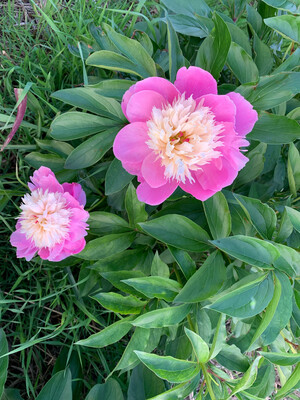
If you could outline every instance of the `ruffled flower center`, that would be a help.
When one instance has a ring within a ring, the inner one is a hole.
[[[184,95],[174,100],[172,104],[167,104],[161,109],[154,107],[152,111],[151,119],[147,122],[149,139],[146,143],[154,152],[161,161],[161,165],[165,167],[164,175],[168,179],[175,179],[179,182],[185,183],[186,178],[192,183],[194,180],[190,172],[201,169],[201,166],[220,156],[220,152],[214,149],[224,145],[220,140],[223,126],[215,121],[215,117],[209,107],[203,106],[204,100],[198,102],[193,99],[191,95],[187,100]]]
[[[71,210],[66,208],[67,204],[66,200],[62,193],[45,191],[41,188],[34,191],[30,194],[25,195],[22,200],[23,202],[20,207],[22,211],[20,216],[21,232],[25,234],[27,239],[32,240],[37,248],[42,248],[44,247],[51,248],[58,244],[68,236],[70,220],[71,218]]]

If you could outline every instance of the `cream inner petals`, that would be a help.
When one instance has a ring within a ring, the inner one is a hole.
[[[71,210],[67,208],[66,200],[62,193],[43,191],[43,189],[36,189],[31,194],[27,194],[22,198],[23,202],[20,207],[22,211],[19,220],[21,227],[20,231],[26,235],[26,239],[32,240],[37,248],[52,248],[68,236],[70,220],[71,218]]]
[[[154,152],[160,160],[162,166],[166,168],[164,174],[167,179],[175,179],[179,182],[185,183],[187,178],[191,183],[194,182],[191,172],[201,169],[201,166],[220,156],[220,152],[216,148],[223,145],[221,140],[223,128],[221,124],[216,122],[214,116],[209,107],[203,106],[203,101],[197,102],[192,96],[186,99],[184,94],[174,100],[172,104],[167,104],[161,109],[154,107],[152,111],[151,118],[147,123],[149,140],[146,143]]]

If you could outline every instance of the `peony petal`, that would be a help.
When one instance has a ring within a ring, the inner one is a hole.
[[[161,164],[161,159],[157,157],[157,155],[153,152],[151,152],[144,160],[142,166],[141,172],[143,177],[148,184],[149,185],[153,188],[157,188],[162,186],[166,184],[167,180],[164,175],[165,169]]]
[[[62,186],[64,190],[64,191],[69,193],[78,201],[80,205],[85,206],[86,202],[86,195],[82,187],[79,183],[63,183]]]
[[[180,182],[180,185],[181,189],[188,193],[192,194],[194,197],[202,201],[204,201],[213,195],[216,192],[209,190],[205,190],[198,181],[195,175],[195,173],[192,174],[192,175],[195,181],[196,182],[191,183],[190,181],[186,181],[184,184]]]
[[[168,103],[172,103],[174,99],[180,95],[179,91],[176,88],[171,82],[166,79],[159,77],[150,77],[138,82],[134,85],[129,88],[125,93],[122,100],[122,110],[127,118],[126,110],[128,102],[132,95],[140,91],[146,90],[150,90],[158,93],[162,95],[166,99]]]
[[[122,162],[122,165],[125,170],[130,174],[135,175],[139,175],[141,171],[142,162],[135,162],[137,163],[131,162]]]
[[[150,205],[156,205],[160,204],[164,201],[174,192],[178,185],[177,181],[175,180],[174,180],[158,188],[153,188],[149,186],[146,182],[143,182],[138,186],[136,191],[139,201],[143,202]]]
[[[22,233],[17,229],[16,231],[11,234],[10,241],[11,245],[17,248],[17,258],[24,258],[28,261],[30,261],[34,256],[38,249],[35,247],[34,243],[30,240],[26,239],[26,235]]]
[[[206,94],[217,94],[217,82],[209,72],[197,67],[192,66],[187,69],[186,67],[183,67],[178,70],[176,79],[174,84],[179,91],[186,94],[186,97],[190,97],[192,94],[194,99],[202,96]]]
[[[117,158],[123,162],[136,163],[141,163],[144,159],[151,151],[146,143],[149,138],[147,133],[148,129],[146,123],[142,122],[136,122],[127,125],[119,131],[115,139],[113,146],[113,150],[114,154]]]
[[[215,116],[215,120],[221,122],[229,122],[234,123],[235,121],[236,108],[234,103],[228,96],[224,95],[207,94],[197,99],[198,103],[203,99],[203,105],[210,108],[212,112]]]
[[[28,185],[31,191],[35,190],[39,188],[43,189],[44,191],[48,190],[50,192],[63,192],[64,190],[57,180],[54,174],[49,168],[42,166],[39,169],[34,172],[32,177],[30,177],[32,184],[29,181]]]
[[[258,113],[254,110],[252,105],[241,95],[239,93],[231,92],[226,95],[235,103],[236,109],[236,117],[235,128],[239,135],[243,137],[250,132],[251,132],[258,118]]]
[[[222,160],[222,167],[220,170],[218,167],[218,162],[216,163],[213,159],[210,164],[205,164],[207,165],[202,166],[202,171],[196,172],[196,176],[198,181],[201,185],[203,189],[209,191],[216,192],[231,184],[237,176],[238,170],[234,168],[228,161],[225,157],[220,157]]]
[[[153,107],[161,109],[163,105],[167,103],[166,99],[160,94],[154,91],[150,90],[143,90],[132,95],[127,104],[126,111],[127,117],[130,122],[145,122],[150,119]]]

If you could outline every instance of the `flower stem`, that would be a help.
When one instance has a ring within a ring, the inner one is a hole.
[[[206,383],[207,388],[211,398],[211,400],[216,400],[216,399],[213,392],[212,388],[209,374],[205,365],[206,364],[200,363],[201,368],[203,372],[203,373]]]

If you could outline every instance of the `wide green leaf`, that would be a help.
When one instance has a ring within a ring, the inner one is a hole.
[[[74,149],[70,154],[67,159],[65,163],[65,168],[74,169],[79,169],[88,167],[94,164],[100,160],[112,146],[116,135],[121,127],[113,127],[102,132],[92,137],[85,141]]]
[[[209,237],[206,231],[189,219],[183,216],[174,214],[163,216],[147,222],[139,224],[143,231],[157,239],[169,245],[185,250],[197,252],[201,252],[209,247],[208,241]]]
[[[287,212],[289,218],[293,226],[296,231],[300,232],[300,212],[290,207],[286,206],[285,208]]]
[[[60,115],[55,118],[51,125],[51,136],[55,139],[65,141],[81,138],[88,136],[92,134],[107,130],[109,128],[117,125],[117,122],[110,119],[82,112],[71,111]]]
[[[132,323],[135,326],[146,328],[160,328],[175,325],[179,323],[186,317],[190,310],[190,305],[182,305],[180,306],[176,306],[159,309],[153,311],[149,311],[146,313],[136,318]]]
[[[300,362],[300,354],[289,353],[269,352],[260,351],[259,353],[265,358],[271,362],[276,365],[285,366],[295,365],[296,364]]]
[[[91,297],[99,302],[103,307],[120,314],[139,314],[144,307],[147,303],[147,301],[142,301],[132,295],[124,296],[120,294],[112,292],[107,293],[99,293],[92,296]]]
[[[75,343],[78,345],[95,348],[100,348],[105,347],[118,341],[129,332],[133,325],[129,322],[135,317],[133,316],[129,316],[118,321],[108,326],[102,330],[90,336],[86,339],[81,340]]]
[[[54,375],[46,384],[42,389],[38,396],[37,396],[36,400],[72,400],[72,377],[70,369],[69,369],[58,372]]]
[[[300,16],[288,15],[281,15],[275,17],[264,19],[264,23],[268,26],[273,29],[284,37],[300,44]]]
[[[56,154],[47,153],[45,154],[37,152],[32,152],[28,154],[25,157],[26,162],[32,167],[36,169],[41,168],[39,167],[44,166],[50,168],[54,173],[57,172],[61,171],[64,167],[65,163],[65,159]]]
[[[244,355],[242,354],[240,349],[234,345],[230,345],[224,344],[222,347],[221,351],[216,355],[216,358],[217,362],[227,369],[234,371],[246,372],[249,367],[249,363],[248,358]]]
[[[240,46],[236,43],[232,42],[228,53],[227,60],[228,65],[234,74],[242,84],[250,82],[257,82],[259,77],[259,73],[256,65],[252,59],[246,51]]]
[[[104,236],[100,238],[89,241],[83,250],[83,251],[75,256],[86,260],[96,260],[107,257],[114,254],[122,252],[128,248],[135,239],[136,233],[125,233],[121,234],[113,234]]]
[[[85,399],[86,400],[120,400],[124,400],[124,398],[120,384],[114,379],[113,378],[109,378],[104,384],[98,384],[93,387],[90,391]]]
[[[284,396],[290,392],[298,384],[300,380],[300,363],[298,363],[296,367],[285,383],[278,391],[275,397],[275,400],[278,400],[284,398]]]
[[[88,223],[89,225],[89,231],[94,234],[103,235],[113,233],[122,233],[127,232],[130,228],[128,223],[122,218],[115,214],[110,213],[102,211],[90,212]]]
[[[266,241],[253,237],[238,235],[226,238],[212,241],[212,242],[216,247],[225,252],[231,256],[236,258],[246,263],[262,268],[270,269],[275,260],[279,258],[280,254],[277,248],[272,244]]]
[[[135,278],[140,278],[145,276],[145,275],[142,271],[138,270],[123,270],[119,271],[113,271],[101,272],[101,276],[108,281],[115,287],[121,291],[125,293],[132,294],[138,297],[140,297],[144,298],[146,297],[142,293],[126,283],[125,280]]]
[[[123,167],[121,161],[115,158],[111,163],[107,171],[105,179],[105,194],[108,195],[118,192],[131,182],[134,176],[128,173]]]
[[[215,239],[223,238],[229,236],[231,229],[231,218],[229,209],[227,201],[225,197],[222,192],[217,192],[215,195],[206,200],[203,204],[206,217],[212,236]]]
[[[185,63],[181,48],[180,47],[177,35],[172,25],[171,21],[167,18],[167,29],[168,41],[169,63],[169,70],[170,78],[171,82],[174,82],[176,78],[177,71],[182,67],[183,67]]]
[[[197,18],[192,17],[188,15],[180,14],[175,14],[177,15],[171,14],[173,15],[168,15],[168,20],[172,25],[172,26],[176,32],[181,33],[185,35],[198,37],[202,38],[208,35],[212,29],[214,25],[211,19],[203,16],[197,16]]]
[[[259,118],[250,134],[247,135],[247,138],[270,144],[281,144],[290,143],[300,138],[300,127],[297,121],[288,118],[286,117],[264,112],[259,115]]]
[[[145,204],[139,201],[136,194],[136,190],[134,186],[130,183],[126,192],[125,199],[125,207],[127,212],[130,225],[130,226],[135,227],[137,226],[139,222],[142,222],[147,220],[148,219],[148,215],[146,211],[145,210]]]
[[[185,327],[184,330],[192,345],[195,354],[199,363],[205,363],[208,361],[209,357],[209,348],[205,341],[197,334],[194,332],[190,330]]]
[[[194,261],[191,257],[186,251],[179,249],[176,248],[172,246],[168,246],[170,252],[174,258],[174,259],[182,271],[186,279],[189,279],[196,271],[196,266]]]
[[[271,274],[254,273],[246,276],[225,291],[218,294],[213,298],[211,299],[212,303],[206,307],[229,315],[233,317],[242,318],[247,318],[258,314],[265,309],[273,297],[274,287],[273,279]]]
[[[61,90],[54,92],[51,96],[73,106],[86,110],[99,115],[105,117],[118,121],[119,123],[126,122],[124,115],[121,108],[120,103],[113,99],[102,95],[98,93],[97,89],[89,87],[80,87],[74,88]]]
[[[168,381],[172,383],[178,383],[185,382],[191,379],[199,373],[200,367],[198,363],[178,359],[168,356],[164,357],[139,351],[134,351],[138,357],[143,363],[145,365],[159,377]]]
[[[214,23],[214,29],[208,37],[204,40],[199,49],[197,55],[195,62],[195,65],[209,71],[217,81],[226,61],[231,42],[231,38],[230,33],[226,24],[223,20],[218,14],[214,14],[212,19]]]
[[[97,89],[97,93],[100,93],[102,96],[115,98],[119,100],[121,100],[124,94],[124,93],[136,82],[125,79],[107,79],[99,82],[93,85],[92,86],[92,87]]]
[[[230,396],[225,400],[227,400],[231,399],[233,395],[247,389],[252,386],[256,379],[258,369],[258,365],[260,361],[261,357],[259,355],[253,362],[249,368],[241,379],[237,384],[232,391]]]
[[[209,15],[211,10],[204,0],[191,0],[187,3],[183,3],[182,0],[161,0],[161,4],[162,2],[166,7],[172,11],[177,14],[181,14],[188,15],[193,17],[196,15],[194,14],[207,16]]]
[[[176,298],[175,297],[175,302],[194,303],[202,301],[216,294],[221,287],[224,282],[226,278],[226,269],[224,261],[222,256],[220,252],[213,252],[206,260],[200,268],[191,277],[187,282]]]
[[[148,277],[134,278],[123,280],[123,282],[139,291],[149,298],[156,298],[163,299],[167,301],[172,301],[181,289],[181,285],[177,281],[159,276],[150,276]]]
[[[300,12],[300,3],[296,0],[263,0],[264,2],[272,7],[277,8],[281,10],[288,11],[295,14],[297,13],[298,15]]]

